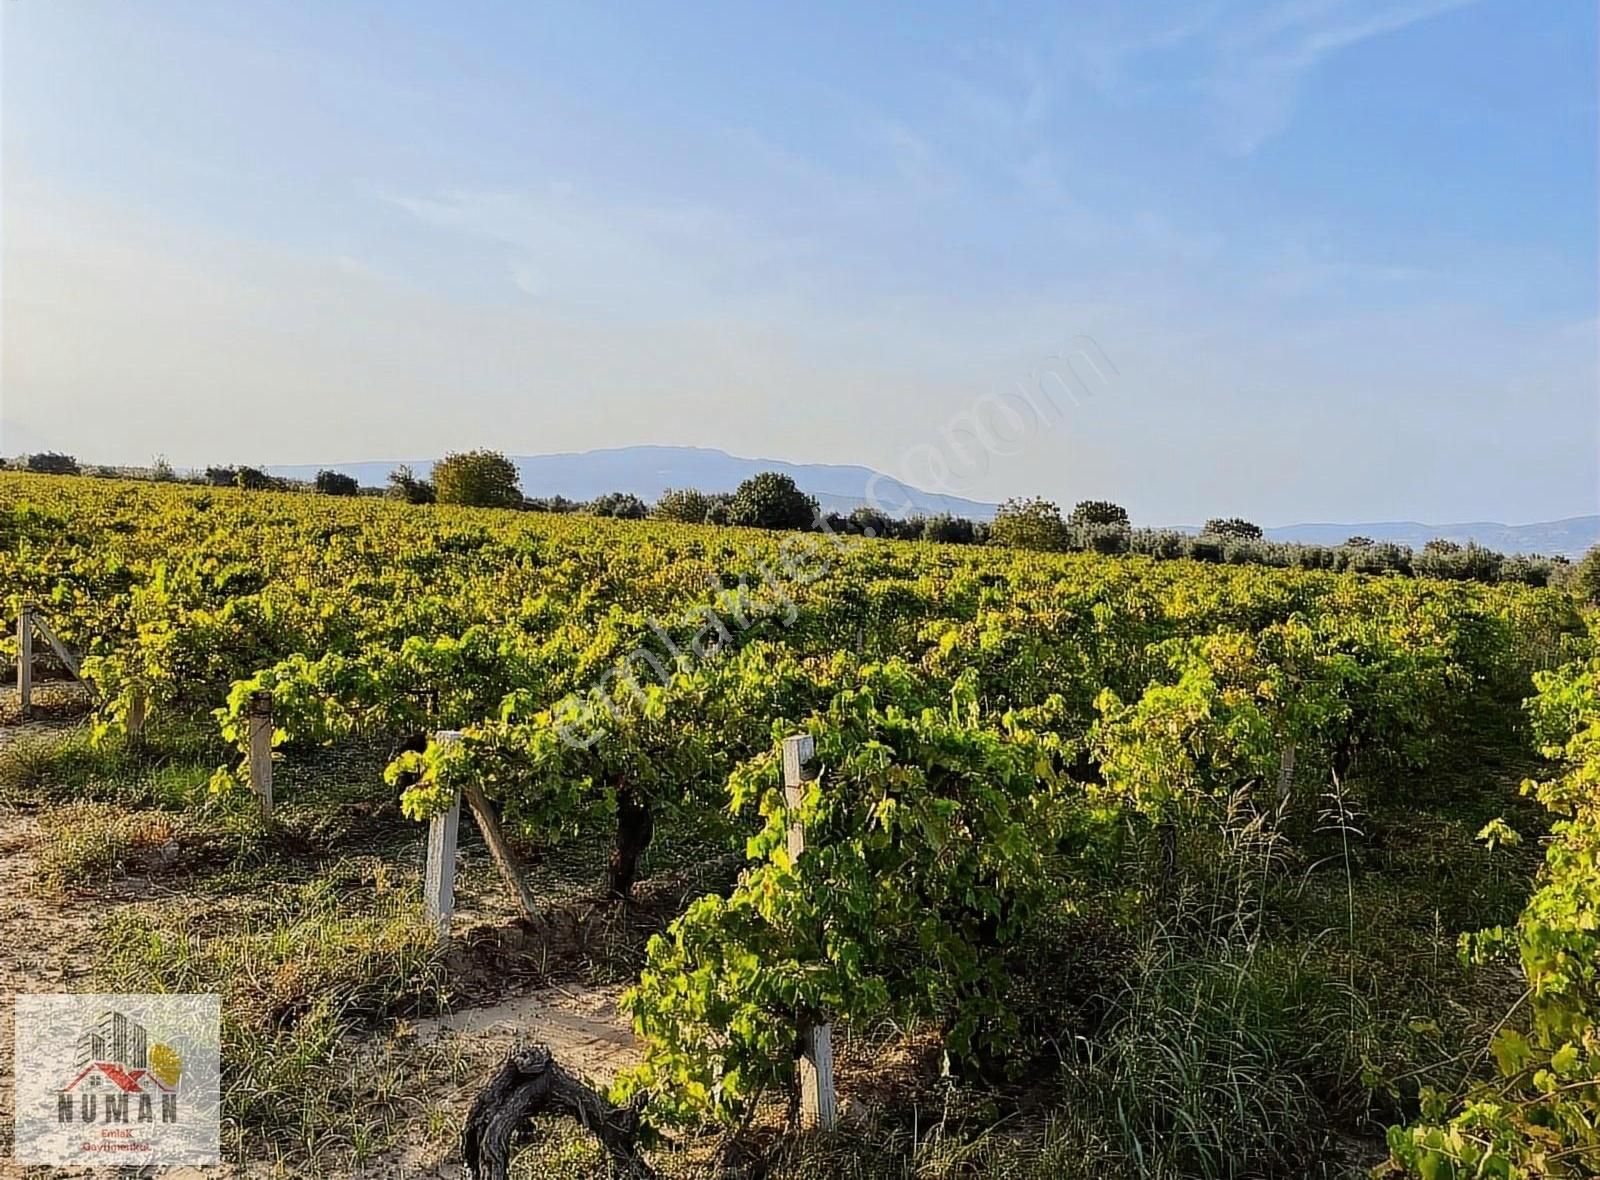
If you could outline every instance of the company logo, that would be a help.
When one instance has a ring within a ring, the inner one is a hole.
[[[17,1114],[16,1157],[20,1162],[54,1164],[204,1164],[217,1162],[220,1106],[219,1003],[215,995],[48,996],[18,996],[16,1019]]]
[[[71,1076],[59,1092],[57,1103],[57,1122],[94,1124],[102,1111],[105,1123],[154,1122],[158,1102],[162,1123],[179,1122],[179,1085],[182,1075],[182,1056],[176,1048],[165,1043],[150,1044],[147,1030],[122,1012],[108,1009],[78,1038]]]

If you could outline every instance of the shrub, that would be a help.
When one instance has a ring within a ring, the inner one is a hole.
[[[903,536],[907,530],[905,522],[899,521],[872,507],[864,505],[853,509],[847,518],[845,531],[857,534],[881,538],[893,538]]]
[[[976,529],[972,520],[947,514],[939,514],[922,521],[922,539],[933,542],[956,544],[974,544]]]
[[[1019,499],[1013,498],[1000,505],[988,536],[991,543],[1020,548],[1050,551],[1063,551],[1069,548],[1069,532],[1056,503],[1039,498]]]
[[[558,494],[550,497],[528,498],[523,503],[523,507],[529,511],[567,514],[581,511],[585,507],[581,503],[567,498]]]
[[[314,481],[314,488],[318,493],[336,496],[356,496],[359,491],[359,485],[356,479],[349,475],[329,470],[319,470]]]
[[[1435,543],[1431,541],[1421,554],[1417,555],[1411,564],[1415,573],[1423,576],[1453,580],[1473,580],[1491,583],[1498,580],[1500,567],[1504,559],[1501,555],[1472,543],[1462,546],[1448,547],[1450,543],[1434,548]]]
[[[236,470],[235,483],[239,488],[249,491],[258,491],[279,490],[283,486],[281,482],[260,469],[248,466],[241,466]]]
[[[432,482],[416,477],[409,465],[401,465],[388,475],[388,496],[412,504],[432,504],[437,500],[435,486]]]
[[[1571,575],[1571,583],[1576,593],[1586,602],[1593,605],[1600,605],[1600,544],[1588,550]]]
[[[1076,528],[1087,526],[1113,526],[1127,531],[1131,526],[1128,514],[1124,508],[1109,501],[1085,500],[1076,505],[1068,518],[1068,523]]]
[[[1106,555],[1122,554],[1128,552],[1131,542],[1131,530],[1124,526],[1112,524],[1085,524],[1073,528],[1073,541],[1075,547]]]
[[[587,510],[592,515],[622,519],[639,520],[644,519],[649,513],[648,506],[637,496],[630,493],[614,492],[599,496],[589,504]]]
[[[666,489],[652,510],[653,515],[661,519],[678,523],[697,524],[705,522],[717,498],[692,488],[680,489]]]
[[[433,469],[432,480],[439,503],[479,507],[521,507],[523,498],[519,486],[519,477],[516,466],[502,453],[487,449],[448,454]]]
[[[1372,574],[1391,572],[1412,573],[1413,556],[1409,548],[1391,543],[1374,543],[1370,545],[1340,548],[1335,555],[1334,566],[1335,570]]]
[[[1253,540],[1260,540],[1264,535],[1260,527],[1248,521],[1238,518],[1213,518],[1206,522],[1202,530],[1202,534],[1219,537],[1229,537]]]
[[[80,466],[76,458],[67,454],[56,452],[39,452],[27,456],[25,462],[26,470],[37,473],[50,474],[76,475],[80,473]]]
[[[1132,531],[1129,540],[1129,552],[1169,560],[1185,556],[1188,551],[1188,538],[1183,534],[1174,530],[1141,529]]]
[[[780,758],[771,752],[738,769],[730,779],[733,811],[757,806],[767,825],[746,846],[751,862],[730,895],[706,894],[649,943],[647,965],[623,1003],[648,1046],[644,1062],[621,1081],[621,1092],[651,1091],[651,1109],[667,1123],[691,1124],[709,1116],[735,1123],[761,1095],[793,1076],[793,1027],[810,1013],[827,1012],[858,1026],[883,1018],[938,1023],[952,1063],[976,1064],[988,1056],[1026,1053],[1010,991],[1022,983],[1002,955],[1045,911],[1058,909],[1069,886],[1056,872],[1056,853],[1073,820],[1073,807],[1036,778],[1037,749],[985,730],[970,684],[952,691],[947,705],[901,663],[866,671],[860,690],[845,691],[807,725],[827,774],[809,786],[799,808],[808,833],[802,872],[790,860]]]
[[[1504,559],[1499,570],[1499,581],[1504,582],[1512,582],[1535,587],[1543,587],[1550,584],[1553,567],[1553,563],[1545,559],[1518,554]]]
[[[816,523],[819,509],[816,500],[801,491],[790,476],[775,472],[764,472],[744,481],[735,492],[729,504],[728,524],[767,529],[810,529]]]

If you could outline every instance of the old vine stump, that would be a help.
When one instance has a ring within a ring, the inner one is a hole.
[[[513,1141],[524,1132],[533,1116],[547,1113],[571,1117],[593,1133],[605,1148],[615,1169],[636,1180],[654,1180],[655,1174],[638,1150],[640,1104],[617,1108],[558,1064],[544,1046],[533,1046],[513,1052],[474,1100],[463,1131],[463,1155],[470,1180],[506,1180]]]

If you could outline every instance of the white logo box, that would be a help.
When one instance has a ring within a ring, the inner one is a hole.
[[[18,1163],[90,1167],[208,1165],[220,1162],[220,998],[213,994],[35,994],[15,997],[15,1094],[14,1158]]]

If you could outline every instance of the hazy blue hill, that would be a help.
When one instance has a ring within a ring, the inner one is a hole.
[[[915,489],[861,466],[792,463],[779,460],[741,458],[716,449],[672,446],[639,446],[510,458],[518,465],[524,494],[535,497],[562,496],[582,502],[611,491],[630,492],[652,502],[667,488],[697,488],[707,492],[732,491],[741,481],[764,470],[787,473],[827,509],[844,512],[867,503],[870,494],[892,515],[929,515],[942,512],[984,521],[993,518],[995,505]],[[1267,538],[1335,546],[1354,534],[1419,549],[1428,539],[1443,538],[1464,543],[1472,541],[1501,552],[1578,556],[1600,541],[1600,514],[1512,526],[1492,521],[1430,525],[1422,522],[1306,523],[1265,529]],[[352,475],[364,486],[381,486],[401,460],[320,465]],[[271,473],[304,480],[314,477],[319,465],[272,466]],[[414,471],[425,476],[431,469],[433,460],[409,460]],[[1187,532],[1198,531],[1192,526],[1176,526]]]
[[[1265,529],[1269,539],[1335,545],[1354,535],[1367,536],[1376,541],[1397,543],[1419,549],[1430,539],[1439,538],[1465,543],[1471,541],[1499,552],[1578,556],[1600,541],[1600,515],[1590,515],[1514,526],[1495,522],[1466,522],[1434,525],[1417,522],[1373,522],[1352,524],[1310,523]]]
[[[576,500],[587,500],[611,491],[630,492],[652,502],[667,488],[694,488],[710,492],[732,491],[745,479],[764,471],[778,471],[791,476],[826,508],[845,512],[867,503],[869,494],[894,515],[929,515],[943,512],[985,520],[993,517],[995,505],[914,489],[862,466],[789,463],[781,460],[740,458],[715,449],[667,446],[638,446],[581,452],[531,456],[509,456],[518,467],[524,494],[535,497],[561,495]],[[312,478],[321,465],[353,476],[363,485],[380,486],[400,461],[271,467],[272,474],[303,479]],[[421,476],[431,470],[433,460],[409,460],[409,465]]]

